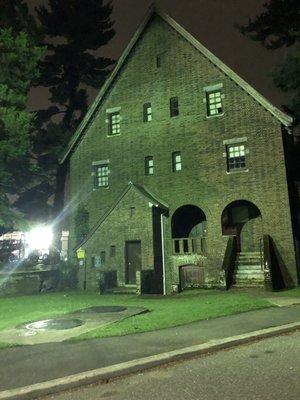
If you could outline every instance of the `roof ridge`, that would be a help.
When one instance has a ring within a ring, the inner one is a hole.
[[[143,20],[134,34],[123,52],[119,58],[113,70],[101,88],[98,94],[69,142],[65,151],[59,161],[61,165],[64,162],[80,138],[90,120],[99,106],[106,92],[109,88],[133,48],[153,15],[156,14],[198,50],[216,66],[231,79],[233,80],[243,89],[257,101],[285,126],[290,126],[293,122],[293,118],[283,112],[275,106],[255,89],[223,62],[173,19],[163,11],[154,3],[152,3],[149,8]]]
[[[74,247],[74,250],[76,250],[82,246],[88,240],[92,237],[92,236],[111,213],[115,208],[130,189],[133,185],[131,181],[126,185],[126,187],[125,188],[112,204],[110,208],[106,211],[101,216],[91,229],[89,231],[86,235],[81,242]]]
[[[156,207],[160,207],[166,210],[169,209],[167,205],[161,201],[147,189],[143,186],[138,185],[130,181],[129,181],[125,188],[112,204],[110,208],[106,211],[104,213],[98,220],[95,225],[91,228],[87,234],[79,244],[74,247],[74,250],[76,250],[89,240],[102,224],[114,210],[116,207],[126,195],[129,191],[132,188],[139,192],[143,197],[151,201],[155,200],[155,204],[152,204]]]

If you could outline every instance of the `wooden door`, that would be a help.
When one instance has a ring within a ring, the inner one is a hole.
[[[125,283],[128,284],[135,284],[136,282],[136,271],[141,270],[141,242],[139,241],[127,241],[125,244],[125,255],[126,259],[125,272]]]
[[[204,268],[193,265],[188,265],[180,267],[180,282],[181,290],[184,290],[185,288],[202,287],[204,286],[205,281],[204,272]]]

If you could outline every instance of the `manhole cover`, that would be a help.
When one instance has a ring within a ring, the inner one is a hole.
[[[43,331],[48,330],[58,330],[71,329],[80,326],[84,324],[84,321],[77,319],[52,319],[48,320],[42,320],[27,324],[26,328],[30,330],[39,330]]]
[[[103,313],[106,313],[121,312],[126,310],[126,307],[118,306],[94,306],[80,311],[85,312]]]

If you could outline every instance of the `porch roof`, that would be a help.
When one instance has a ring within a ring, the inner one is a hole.
[[[106,211],[92,228],[81,242],[75,246],[74,251],[78,249],[87,242],[100,227],[107,218],[114,210],[120,202],[127,194],[130,190],[134,190],[138,193],[149,203],[153,206],[161,209],[166,212],[169,208],[167,204],[162,201],[155,195],[145,187],[134,183],[130,181],[126,187],[123,191],[117,198],[108,210]]]

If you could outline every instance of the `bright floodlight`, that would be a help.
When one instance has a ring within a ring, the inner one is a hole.
[[[45,226],[42,227],[37,227],[30,231],[27,236],[27,242],[31,250],[48,250],[52,244],[53,236],[52,228]]]

